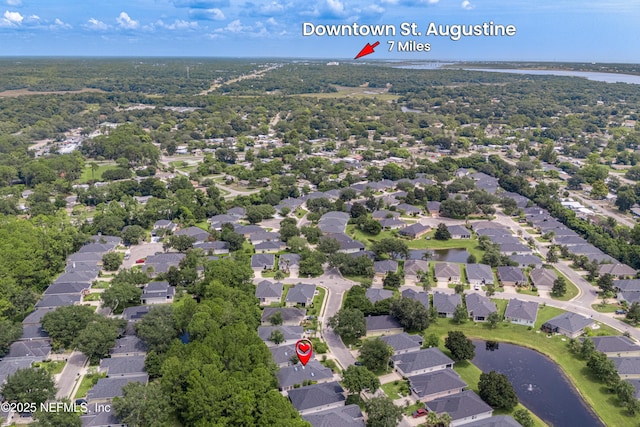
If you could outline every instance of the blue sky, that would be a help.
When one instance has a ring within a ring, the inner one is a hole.
[[[141,0],[0,0],[0,56],[44,55],[55,56],[139,56],[284,57],[352,58],[366,43],[381,42],[370,59],[483,60],[527,60],[613,62],[640,62],[640,0],[397,0]],[[423,32],[431,22],[438,24],[481,24],[489,21],[518,27],[514,37],[467,37],[454,42],[444,37],[302,37],[302,24],[387,24],[398,25],[402,22],[415,22]],[[388,52],[388,40],[409,40],[432,44],[429,53],[408,53]]]

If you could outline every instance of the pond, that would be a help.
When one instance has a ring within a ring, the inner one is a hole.
[[[519,399],[524,405],[551,426],[559,426],[604,427],[604,425],[584,401],[558,366],[550,359],[536,351],[523,347],[506,343],[495,343],[474,340],[476,355],[472,362],[484,372],[495,371],[506,375],[512,384]]]
[[[469,256],[469,252],[466,249],[454,248],[452,249],[440,249],[418,250],[414,250],[410,251],[409,259],[423,259],[422,256],[426,251],[430,253],[428,260],[433,261],[445,262],[460,263],[466,263]]]
[[[590,72],[567,70],[545,70],[523,69],[500,69],[478,68],[468,68],[467,71],[477,71],[503,73],[538,75],[547,75],[571,77],[578,77],[585,78],[589,80],[610,83],[619,83],[640,84],[640,76],[635,75],[600,72]]]

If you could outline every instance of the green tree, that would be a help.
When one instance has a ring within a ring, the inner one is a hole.
[[[620,211],[625,212],[629,210],[638,200],[635,191],[630,188],[626,188],[618,191],[616,196],[615,206],[617,206]]]
[[[282,312],[280,311],[276,311],[274,314],[269,317],[269,321],[271,325],[277,326],[278,325],[282,325],[283,321]]]
[[[56,389],[55,384],[51,376],[46,370],[39,368],[26,368],[17,370],[14,374],[8,376],[5,382],[0,389],[0,391],[5,401],[12,402],[17,402],[34,403],[39,407],[41,403],[54,398],[56,393]]]
[[[627,311],[626,318],[628,320],[634,325],[638,325],[640,322],[640,303],[638,302],[633,302],[629,307]]]
[[[78,335],[75,341],[77,349],[87,356],[93,363],[97,363],[99,359],[108,355],[110,350],[113,346],[117,338],[120,334],[120,329],[124,329],[126,322],[122,319],[112,319],[99,317],[87,325]]]
[[[500,315],[496,312],[491,312],[487,318],[487,322],[491,329],[495,329],[501,321],[502,320]]]
[[[329,319],[329,326],[346,342],[352,342],[366,334],[366,323],[364,315],[360,310],[354,309],[347,309],[343,308]]]
[[[192,248],[196,240],[194,237],[186,235],[171,235],[168,239],[163,246],[163,248],[166,244],[165,250],[169,248],[173,248],[180,252],[185,252]]]
[[[29,425],[39,427],[81,427],[82,423],[79,413],[68,411],[54,411],[50,412],[37,410],[33,415],[35,422]],[[67,399],[61,400],[68,405],[72,403]]]
[[[351,394],[358,394],[364,390],[373,393],[379,388],[380,384],[378,377],[365,366],[360,366],[350,365],[342,374],[342,383],[349,392]]]
[[[370,339],[364,340],[360,349],[360,356],[363,366],[367,367],[370,371],[377,372],[384,371],[387,367],[390,359],[394,352],[392,348],[382,340],[379,338]]]
[[[4,356],[9,352],[11,344],[22,336],[22,325],[19,323],[13,322],[7,319],[0,319],[0,357]]]
[[[595,351],[595,345],[592,339],[586,339],[584,340],[583,340],[579,350],[580,354],[580,355],[584,360],[588,360]]]
[[[144,239],[146,235],[146,231],[141,226],[137,225],[129,225],[122,231],[121,235],[124,245],[136,245],[140,243]]]
[[[392,271],[389,271],[383,280],[383,286],[386,288],[397,289],[400,287],[401,283],[401,275]]]
[[[450,351],[454,361],[469,360],[475,356],[475,348],[471,340],[466,337],[462,331],[449,331],[448,335],[445,339],[445,347]]]
[[[110,308],[114,312],[118,313],[128,306],[138,305],[143,291],[134,284],[126,283],[117,283],[112,285],[103,292],[100,295],[103,305]]]
[[[466,322],[469,318],[469,316],[466,309],[463,305],[460,304],[456,306],[453,319],[457,324],[461,324]]]
[[[451,239],[451,235],[446,224],[442,223],[439,223],[434,234],[434,238],[437,240],[445,241]]]
[[[284,335],[280,329],[276,329],[271,332],[271,333],[269,337],[269,341],[273,342],[274,344],[278,345],[283,342],[284,342],[285,338]]]
[[[610,386],[614,386],[620,380],[613,361],[607,357],[604,353],[595,351],[597,352],[592,353],[587,361],[587,366],[590,370],[596,379]]]
[[[465,289],[465,287],[463,284],[459,283],[454,286],[454,290],[456,294],[463,294]]]
[[[604,274],[599,277],[597,282],[598,286],[603,294],[613,293],[614,289],[613,276],[610,274]]]
[[[635,400],[636,391],[634,386],[627,381],[621,380],[615,385],[615,391],[617,396],[620,402],[624,405],[628,404],[630,401]]]
[[[432,333],[424,336],[423,344],[423,348],[439,347],[440,343],[440,338],[437,333]]]
[[[563,276],[559,276],[554,280],[551,292],[552,296],[560,297],[565,295],[567,291],[567,285],[565,280]]]
[[[317,246],[317,250],[325,254],[329,254],[337,252],[340,248],[340,244],[335,238],[327,237],[320,238]]]
[[[590,190],[590,195],[592,199],[599,200],[604,199],[608,193],[608,188],[604,182],[599,180],[594,182],[593,181],[591,192]]]
[[[361,226],[362,231],[371,235],[375,236],[381,233],[382,229],[382,225],[377,221],[373,219],[369,218],[364,221]]]
[[[166,352],[174,340],[178,338],[179,332],[176,320],[176,316],[174,316],[174,306],[170,305],[162,305],[151,308],[149,311],[142,319],[135,324],[135,330],[138,336],[148,345],[150,349],[160,353]]]
[[[402,409],[394,405],[393,401],[387,397],[374,397],[365,403],[365,410],[368,416],[367,427],[395,427],[402,418]]]
[[[115,413],[120,420],[130,426],[151,426],[166,427],[174,425],[171,420],[173,410],[168,397],[161,386],[160,382],[152,382],[146,385],[137,382],[133,382],[126,385],[122,388],[122,397],[116,397],[113,402],[113,408]]]
[[[549,248],[546,258],[547,263],[553,264],[558,262],[558,256],[556,252],[555,248],[551,247],[553,248]]]
[[[513,409],[518,404],[518,399],[513,387],[506,376],[506,375],[491,371],[490,373],[481,373],[478,385],[479,396],[489,405],[496,409],[503,409],[509,411]]]
[[[376,254],[376,258],[380,259],[385,255],[392,259],[396,259],[400,257],[407,259],[409,255],[409,250],[406,242],[400,240],[395,238],[385,238],[373,243],[372,247],[372,251]]]
[[[422,331],[429,326],[429,313],[425,306],[420,301],[409,298],[402,297],[391,302],[390,314],[395,317],[406,331]]]
[[[109,252],[104,254],[102,258],[103,268],[107,271],[115,271],[119,268],[123,261],[123,254],[116,252]]]
[[[534,420],[529,411],[523,408],[519,408],[521,409],[516,409],[513,413],[513,418],[523,427],[534,427],[535,423]]]
[[[98,317],[90,306],[64,306],[47,313],[43,316],[42,323],[43,328],[48,334],[53,341],[53,346],[57,348],[62,348],[71,349],[73,342],[81,331],[92,321]]]

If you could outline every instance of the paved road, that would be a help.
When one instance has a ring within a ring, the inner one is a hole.
[[[121,268],[130,268],[135,265],[135,261],[142,258],[146,258],[148,256],[156,254],[158,252],[163,252],[162,243],[149,243],[145,242],[138,245],[134,245],[129,248],[130,254],[129,259],[123,261]]]
[[[76,383],[76,379],[80,379],[80,373],[82,369],[88,362],[88,358],[78,351],[74,351],[69,358],[62,372],[59,376],[57,386],[58,390],[56,395],[56,399],[71,398],[71,394]]]

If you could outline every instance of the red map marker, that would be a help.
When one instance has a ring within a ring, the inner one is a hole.
[[[354,59],[357,59],[364,56],[374,53],[374,48],[378,46],[381,42],[377,41],[372,45],[371,46],[368,42],[363,48]]]
[[[295,346],[297,355],[300,362],[305,367],[312,355],[313,351],[312,347],[312,343],[307,339],[302,339],[297,341]]]

